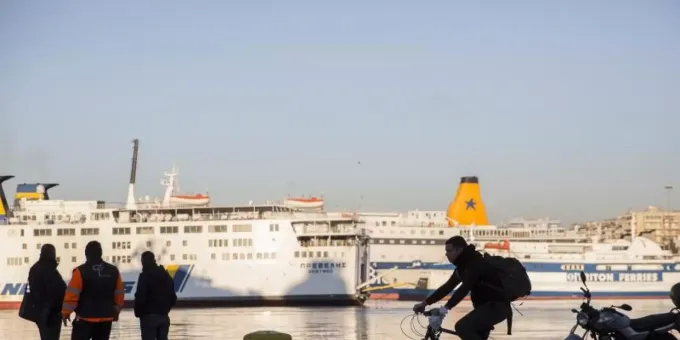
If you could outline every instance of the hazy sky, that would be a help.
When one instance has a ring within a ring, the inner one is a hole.
[[[550,216],[570,222],[609,217],[629,209],[651,205],[666,206],[665,185],[675,184],[674,205],[680,206],[680,5],[677,1],[444,1],[4,1],[0,6],[0,172],[18,176],[4,186],[12,193],[17,182],[54,181],[62,184],[51,192],[55,198],[125,200],[133,138],[141,139],[137,195],[162,196],[161,173],[177,163],[183,191],[209,191],[215,202],[232,204],[283,198],[288,194],[325,194],[329,209],[398,210],[445,210],[462,176],[478,175],[490,219],[495,222],[515,216]]]

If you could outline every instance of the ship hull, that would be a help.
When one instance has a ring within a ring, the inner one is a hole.
[[[300,295],[296,296],[269,296],[247,297],[219,297],[178,299],[175,308],[221,308],[256,307],[331,307],[362,306],[366,300],[364,297],[356,295],[327,295],[323,296],[315,295]],[[0,301],[0,310],[8,310],[19,309],[21,303],[21,299],[13,299],[9,301]],[[126,300],[124,308],[134,308],[134,300]]]
[[[436,290],[433,289],[386,289],[371,293],[370,300],[387,300],[410,301],[423,301]],[[624,291],[601,291],[593,294],[593,300],[605,300],[609,299],[614,300],[632,299],[636,300],[645,299],[669,299],[668,291],[652,291],[646,292]],[[526,298],[526,300],[583,300],[583,295],[576,292],[568,291],[533,291],[531,295]],[[469,300],[469,296],[464,299]],[[441,301],[447,300],[447,297]]]
[[[580,269],[586,274],[589,289],[593,292],[593,299],[668,299],[671,286],[680,281],[680,265],[672,262],[633,262],[619,265],[622,269],[617,271],[607,270],[597,270],[604,265],[596,263],[577,264],[571,263],[523,261],[532,284],[532,292],[526,299],[548,300],[582,299],[580,276]],[[453,265],[447,265],[428,263],[418,263],[415,269],[413,263],[393,262],[379,262],[372,265],[372,282],[368,289],[370,293],[370,299],[379,300],[391,300],[422,301],[448,280],[455,268]],[[657,267],[657,270],[639,269],[642,265],[648,268]]]
[[[304,230],[295,231],[289,222],[281,220],[255,220],[229,226],[228,234],[211,226],[222,222],[183,222],[180,228],[191,232],[141,235],[113,234],[114,227],[104,225],[94,237],[83,237],[78,231],[71,237],[64,237],[56,233],[39,238],[20,231],[20,227],[8,226],[0,229],[0,245],[0,255],[23,254],[9,258],[0,282],[0,309],[18,309],[24,294],[29,288],[26,283],[33,257],[42,242],[59,246],[57,253],[61,260],[58,270],[67,283],[70,279],[72,269],[81,263],[83,247],[93,238],[101,239],[104,250],[104,260],[117,265],[122,277],[126,305],[133,302],[141,269],[138,257],[143,251],[150,250],[157,254],[158,263],[162,264],[172,279],[178,299],[177,307],[313,306],[359,306],[367,297],[355,288],[365,280],[367,264],[361,262],[368,258],[362,252],[362,247],[337,238],[333,244],[301,244],[298,233],[304,234]],[[199,223],[204,225],[203,230],[217,230],[210,233],[191,233]],[[171,228],[173,222],[165,222],[163,228]],[[67,226],[54,225],[57,230]]]

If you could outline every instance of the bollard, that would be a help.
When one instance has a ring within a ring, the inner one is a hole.
[[[285,333],[281,333],[276,331],[255,331],[257,332],[250,333],[244,336],[242,340],[292,340],[291,335]]]

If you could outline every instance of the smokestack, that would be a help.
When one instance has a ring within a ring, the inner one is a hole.
[[[134,188],[136,180],[137,160],[138,156],[139,140],[137,139],[132,140],[134,146],[133,149],[133,153],[131,171],[130,178],[126,208],[130,210],[136,209],[136,202],[134,192]]]

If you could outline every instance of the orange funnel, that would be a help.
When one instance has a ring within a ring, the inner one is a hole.
[[[478,178],[475,176],[461,177],[460,184],[453,200],[448,207],[447,214],[448,225],[451,227],[456,226],[467,226],[472,225],[481,226],[489,224],[486,214],[484,205],[482,201],[481,196]]]

